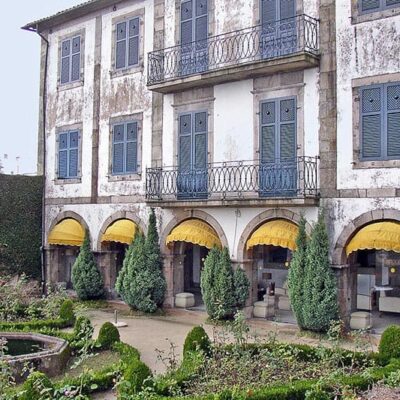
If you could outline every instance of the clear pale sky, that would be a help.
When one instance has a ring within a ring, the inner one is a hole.
[[[19,173],[36,173],[38,117],[40,54],[40,39],[37,34],[21,30],[20,27],[27,23],[50,15],[83,2],[82,0],[11,0],[3,3],[2,20],[0,26],[0,44],[1,52],[0,73],[0,115],[2,124],[0,130],[0,160],[3,164],[5,173],[17,172],[17,162],[16,157],[20,157],[19,162]],[[8,154],[8,159],[4,159],[4,154]]]

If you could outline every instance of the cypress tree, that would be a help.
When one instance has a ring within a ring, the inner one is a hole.
[[[104,285],[102,276],[99,270],[90,246],[90,240],[88,232],[86,231],[85,237],[78,256],[72,268],[72,282],[79,299],[84,300],[96,299],[101,298],[104,294]]]
[[[304,284],[306,263],[307,249],[306,220],[302,215],[299,225],[299,229],[296,241],[296,250],[294,251],[292,261],[291,260],[288,276],[288,291],[292,309],[300,328],[304,327],[303,317],[302,314],[304,302]]]
[[[307,253],[305,273],[305,278],[303,290],[303,300],[302,320],[305,328],[314,331],[328,331],[331,321],[337,318],[338,313],[336,280],[329,262],[329,244],[327,230],[322,213],[320,213],[316,224],[313,230],[310,242],[307,248]]]
[[[216,316],[215,290],[215,285],[217,265],[218,264],[220,251],[214,246],[209,252],[205,260],[203,270],[201,274],[201,284],[200,282],[202,296],[208,315],[213,319],[215,319],[217,315]]]
[[[236,307],[238,309],[242,309],[245,305],[247,299],[249,295],[250,282],[242,268],[238,267],[235,271],[233,276],[234,280]]]

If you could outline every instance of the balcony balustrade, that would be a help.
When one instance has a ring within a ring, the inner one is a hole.
[[[216,83],[273,72],[278,68],[282,70],[285,63],[288,70],[300,67],[304,68],[316,66],[319,52],[319,20],[306,15],[298,15],[298,16],[211,37],[206,40],[184,44],[148,53],[148,84],[150,89],[162,92],[168,92],[168,88],[162,86],[185,86],[198,84],[195,78],[178,84],[172,82],[195,76],[201,76],[203,83]],[[221,70],[221,74],[211,74]],[[271,62],[275,60],[282,60],[279,62]]]
[[[177,167],[147,168],[146,173],[146,197],[149,202],[170,202],[189,201],[232,200],[312,198],[316,199],[319,195],[317,169],[318,157],[306,157],[302,156],[292,161],[283,161],[279,160],[273,163],[261,163],[257,161],[249,161],[214,163],[209,164],[206,169],[198,169],[182,170]]]

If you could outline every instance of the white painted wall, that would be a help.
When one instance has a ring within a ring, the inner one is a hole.
[[[336,6],[337,30],[337,91],[338,121],[337,138],[338,158],[337,165],[338,189],[350,189],[400,187],[400,168],[380,168],[352,169],[353,155],[352,134],[353,128],[352,79],[400,72],[400,15],[352,25],[351,20],[351,1],[337,1]]]

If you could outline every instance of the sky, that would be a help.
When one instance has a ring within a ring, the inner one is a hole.
[[[30,22],[50,15],[83,2],[83,0],[14,0],[3,4],[2,21],[0,25],[0,47],[2,51],[0,66],[0,115],[2,123],[0,130],[0,161],[4,168],[3,173],[36,173],[39,93],[40,53],[40,39],[37,34],[21,30],[20,27]]]

